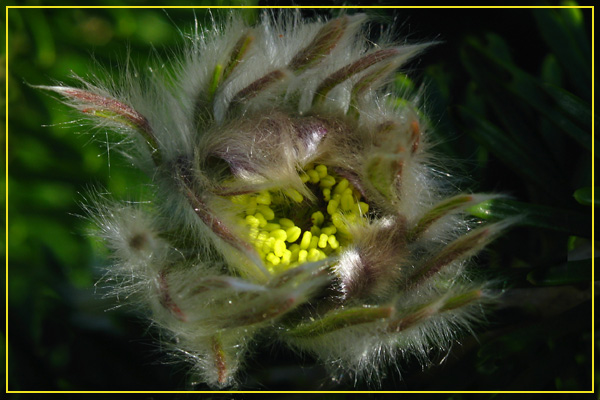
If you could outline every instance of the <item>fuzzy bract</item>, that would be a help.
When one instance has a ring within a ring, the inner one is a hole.
[[[194,379],[218,388],[232,385],[255,336],[266,333],[297,350],[314,355],[329,368],[334,378],[346,375],[379,379],[385,363],[401,363],[403,356],[416,356],[425,363],[431,350],[446,350],[459,334],[481,318],[483,305],[490,300],[485,283],[471,278],[471,259],[506,226],[507,222],[484,224],[466,216],[465,209],[494,196],[468,193],[448,193],[447,175],[436,174],[426,122],[420,115],[416,98],[400,102],[390,83],[399,67],[426,48],[428,44],[398,44],[391,40],[372,43],[365,38],[365,15],[346,15],[330,20],[304,21],[298,13],[284,12],[278,18],[266,13],[255,27],[232,14],[225,24],[193,32],[171,75],[153,73],[141,78],[131,71],[109,83],[81,81],[80,87],[46,86],[101,128],[116,130],[129,140],[121,150],[153,180],[153,195],[138,204],[119,203],[97,195],[86,208],[115,260],[107,275],[115,294],[150,311],[152,322],[161,327],[169,348],[193,364]]]

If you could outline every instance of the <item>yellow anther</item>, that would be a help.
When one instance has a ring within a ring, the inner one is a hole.
[[[249,235],[251,239],[255,239],[257,238],[259,233],[259,229],[255,227],[251,227],[249,231]]]
[[[334,194],[340,194],[340,195],[347,189],[349,185],[349,181],[347,179],[343,178],[342,178],[336,186],[333,191]]]
[[[301,193],[294,189],[289,188],[291,189],[286,189],[285,192],[289,197],[295,201],[295,202],[300,203],[304,200],[304,198]]]
[[[280,226],[285,229],[295,226],[295,224],[292,220],[285,218],[280,218],[279,221]]]
[[[256,199],[255,197],[250,197],[247,202],[246,213],[248,215],[252,215],[256,213],[257,208],[257,204]]]
[[[256,213],[254,216],[259,222],[259,226],[262,228],[266,226],[267,222],[266,218],[264,217],[262,213],[258,212],[260,213]]]
[[[275,238],[278,240],[285,241],[287,238],[287,234],[285,230],[281,229],[277,229],[273,231],[271,231],[270,236]]]
[[[339,243],[334,235],[330,235],[328,238],[328,243],[332,249],[336,249],[339,248]]]
[[[318,261],[320,258],[320,251],[315,248],[308,250],[307,260],[311,262]]]
[[[303,173],[300,173],[300,178],[303,183],[307,183],[310,179],[309,174],[308,176],[305,172],[301,172]]]
[[[327,207],[327,213],[331,215],[334,215],[336,212],[338,208],[339,202],[336,200],[333,199],[329,201]]]
[[[334,234],[338,231],[337,230],[335,226],[328,225],[328,226],[321,228],[321,232],[328,235],[329,236]]]
[[[331,218],[332,222],[339,232],[345,233],[349,233],[349,232],[345,223],[344,219],[340,213],[334,213]]]
[[[358,204],[359,210],[359,214],[366,214],[369,210],[369,206],[367,203],[363,202],[359,202]]]
[[[273,247],[275,243],[276,239],[272,237],[268,237],[263,243],[262,247],[262,251],[266,253],[267,253],[273,250]]]
[[[252,215],[248,215],[245,219],[246,223],[251,227],[256,228],[258,228],[260,221],[259,219]]]
[[[282,257],[286,248],[285,242],[283,240],[277,239],[274,244],[273,247],[273,253],[278,257]]]
[[[281,189],[282,194],[293,201],[274,195],[274,191],[264,190],[254,194],[246,194],[230,196],[230,201],[238,207],[238,214],[234,217],[235,223],[247,230],[248,238],[267,267],[273,273],[279,272],[291,265],[297,265],[309,261],[317,261],[339,252],[352,239],[350,231],[353,226],[368,222],[364,215],[368,213],[369,205],[361,200],[361,193],[346,179],[329,174],[327,165],[307,165],[305,170],[298,173],[303,183],[319,184],[325,207],[305,203],[305,198],[298,190],[290,188]],[[291,209],[293,215],[311,215],[311,228],[305,232],[291,219],[275,213]],[[296,212],[295,208],[302,208]]]
[[[311,169],[307,171],[306,172],[309,177],[311,183],[318,183],[320,179],[319,174],[316,170],[312,169]]]
[[[318,243],[318,247],[323,248],[327,247],[328,241],[328,235],[324,234],[321,234],[319,237]]]
[[[308,254],[307,250],[302,249],[302,250],[299,251],[298,256],[298,261],[299,263],[303,263],[306,262]]]
[[[273,231],[281,228],[281,225],[276,223],[267,223],[263,228],[264,230],[269,231]]]
[[[275,215],[273,210],[267,206],[265,205],[259,205],[258,204],[257,209],[264,217],[267,221],[274,219]]]
[[[260,231],[257,237],[256,238],[256,242],[255,240],[256,245],[262,247],[262,245],[269,237],[268,233],[264,231]]]
[[[233,203],[238,204],[247,204],[249,200],[249,195],[245,194],[241,195],[239,195],[231,196],[230,199]]]
[[[300,228],[296,226],[292,226],[286,230],[287,238],[286,240],[291,243],[291,242],[295,242],[300,236],[302,232]]]
[[[322,212],[321,211],[317,211],[311,215],[311,220],[313,224],[314,225],[319,226],[324,222],[325,218]]]
[[[354,204],[354,200],[351,194],[348,194],[344,193],[341,198],[340,202],[342,210],[347,211],[353,210],[352,209]]]
[[[305,231],[302,238],[300,245],[300,248],[305,250],[309,248],[311,242],[312,236],[311,232],[307,231]]]
[[[321,164],[316,166],[315,169],[318,173],[321,179],[327,176],[327,168],[326,166]]]
[[[286,250],[283,251],[283,254],[281,258],[281,263],[284,265],[289,265],[289,264],[291,261],[292,253],[291,251],[286,249]]]
[[[292,244],[288,249],[291,253],[291,258],[295,261],[298,257],[299,252],[301,251],[300,246],[299,244]]]
[[[335,185],[335,179],[333,176],[329,175],[327,175],[327,176],[322,179],[321,178],[320,187],[326,188],[330,188]]]
[[[271,197],[270,193],[267,191],[262,191],[256,196],[256,200],[257,204],[270,205],[272,200]]]
[[[273,253],[268,253],[266,257],[267,261],[271,262],[271,263],[275,266],[279,265],[281,261],[279,257],[278,257]]]

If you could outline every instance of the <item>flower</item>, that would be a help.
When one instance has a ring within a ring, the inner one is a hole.
[[[293,348],[314,355],[328,365],[334,378],[345,374],[379,379],[383,366],[409,353],[426,362],[430,349],[447,349],[459,333],[481,318],[482,306],[491,300],[486,284],[471,278],[469,260],[511,222],[484,224],[466,216],[465,209],[496,196],[481,194],[448,193],[432,167],[435,162],[424,119],[420,117],[415,100],[398,104],[389,83],[397,68],[426,48],[427,44],[400,45],[383,41],[372,46],[361,34],[367,21],[364,15],[346,15],[327,21],[304,22],[298,13],[283,13],[278,19],[265,14],[258,26],[250,27],[233,14],[225,25],[194,33],[172,76],[153,73],[142,80],[136,72],[128,72],[116,83],[89,83],[82,79],[82,87],[41,86],[62,95],[66,103],[90,118],[94,125],[119,131],[130,140],[121,150],[153,179],[154,197],[136,205],[111,201],[97,194],[86,207],[115,260],[105,280],[117,282],[113,291],[151,311],[151,320],[162,328],[171,350],[192,362],[198,379],[218,388],[234,385],[236,375],[256,335],[269,332]]]

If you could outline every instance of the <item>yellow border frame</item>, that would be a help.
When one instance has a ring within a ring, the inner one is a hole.
[[[5,147],[5,177],[6,181],[5,194],[5,226],[6,284],[6,321],[5,326],[6,338],[6,393],[108,393],[142,393],[147,394],[170,393],[446,393],[450,394],[457,393],[569,393],[577,394],[594,393],[595,379],[595,322],[594,318],[595,302],[595,289],[592,283],[592,389],[588,391],[8,391],[8,384],[8,284],[8,222],[9,218],[8,209],[8,153],[9,149],[8,130],[8,62],[9,57],[8,22],[8,13],[10,9],[53,9],[57,8],[72,9],[82,9],[97,8],[101,9],[116,8],[141,9],[193,9],[210,8],[214,9],[229,8],[241,9],[292,8],[303,8],[320,9],[325,8],[354,9],[358,8],[387,9],[395,8],[422,9],[448,9],[452,8],[495,9],[501,8],[516,9],[529,9],[550,8],[554,9],[571,8],[591,9],[592,39],[591,43],[592,47],[592,200],[595,200],[595,190],[594,161],[595,157],[594,126],[595,109],[594,102],[594,6],[309,6],[305,7],[285,6],[276,7],[264,6],[5,6],[6,16],[5,14],[6,66],[5,98],[6,104]],[[594,282],[595,258],[594,245],[595,241],[594,222],[595,211],[592,205],[592,282]]]

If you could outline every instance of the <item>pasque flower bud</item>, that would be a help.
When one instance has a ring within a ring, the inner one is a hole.
[[[465,216],[465,209],[493,195],[446,193],[430,165],[435,161],[428,138],[428,127],[411,101],[399,105],[389,84],[397,68],[426,48],[427,44],[370,43],[362,36],[366,20],[364,15],[346,15],[327,21],[303,21],[298,13],[284,13],[276,18],[265,14],[259,24],[251,28],[233,14],[224,25],[194,33],[170,76],[152,73],[141,80],[132,73],[112,83],[82,82],[81,87],[45,86],[102,128],[116,130],[131,138],[122,151],[152,178],[154,195],[138,205],[120,203],[95,195],[86,207],[115,259],[107,278],[117,282],[113,291],[151,311],[151,320],[162,328],[173,352],[190,360],[199,380],[218,388],[232,385],[255,336],[267,331],[295,349],[312,353],[329,367],[334,377],[346,374],[376,378],[386,362],[401,362],[401,355],[413,354],[425,361],[430,348],[446,349],[459,333],[479,318],[483,304],[489,301],[485,283],[472,280],[469,260],[510,223],[481,224]]]

